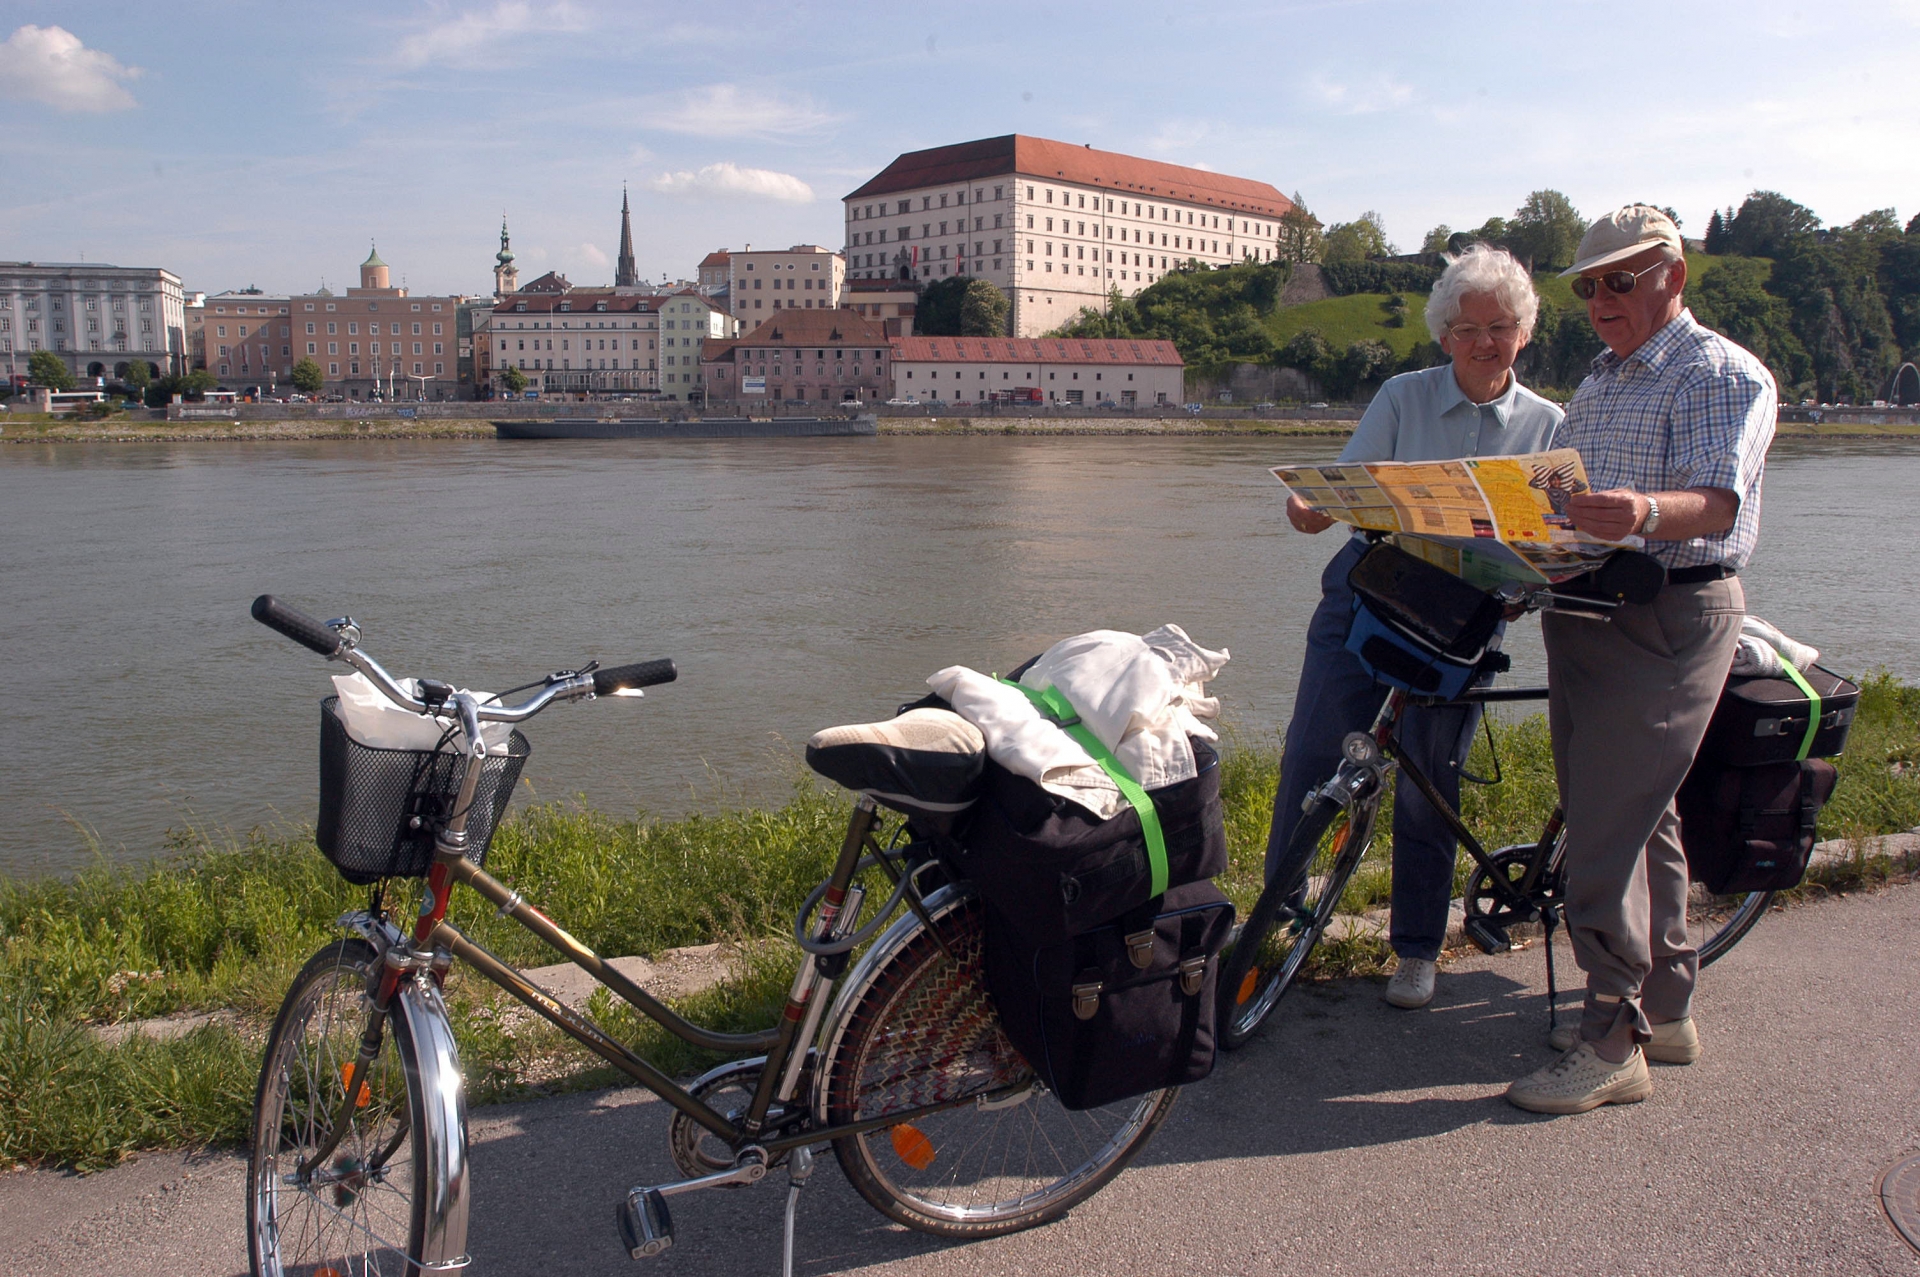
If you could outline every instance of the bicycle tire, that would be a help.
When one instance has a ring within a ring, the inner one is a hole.
[[[1768,910],[1775,893],[1771,891],[1759,891],[1738,895],[1713,896],[1697,885],[1690,892],[1688,908],[1688,924],[1690,935],[1696,931],[1696,920],[1702,938],[1696,940],[1698,966],[1703,969],[1723,957],[1747,935]]]
[[[1371,837],[1372,805],[1364,802],[1366,827],[1354,833],[1351,809],[1318,797],[1295,828],[1282,865],[1261,894],[1223,961],[1217,990],[1216,1037],[1223,1049],[1237,1050],[1256,1033],[1291,986],[1322,935]],[[1283,912],[1295,912],[1293,900],[1305,891],[1297,909],[1306,911],[1280,933],[1274,927]]]
[[[247,1217],[251,1269],[255,1277],[286,1277],[327,1272],[409,1277],[422,1271],[410,1258],[421,1254],[430,1196],[425,1159],[415,1155],[427,1142],[420,1071],[413,1063],[414,1045],[404,1016],[388,1015],[381,1050],[359,1083],[352,1127],[319,1173],[326,1183],[303,1189],[284,1180],[320,1139],[346,1093],[345,1067],[355,1060],[367,1021],[364,996],[379,959],[373,945],[357,937],[330,944],[310,959],[293,981],[269,1036],[256,1095],[247,1179]]]
[[[967,894],[933,918],[953,960],[922,925],[858,989],[850,991],[851,1008],[826,1055],[826,1121],[838,1125],[970,1095],[997,1098],[988,1104],[964,1103],[903,1124],[834,1140],[835,1154],[855,1190],[886,1217],[918,1231],[953,1239],[978,1239],[1017,1231],[1055,1219],[1096,1192],[1121,1171],[1166,1117],[1178,1089],[1173,1087],[1086,1111],[1068,1111],[1037,1078],[1002,1032],[983,978],[984,915],[979,901]]]

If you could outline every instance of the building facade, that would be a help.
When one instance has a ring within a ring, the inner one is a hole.
[[[660,393],[681,401],[703,399],[706,381],[700,369],[708,343],[730,339],[739,332],[739,323],[723,309],[724,301],[703,295],[696,287],[661,296],[656,303],[660,332]]]
[[[494,305],[481,339],[490,343],[490,374],[495,393],[505,392],[502,377],[509,366],[525,374],[529,389],[544,395],[577,394],[591,395],[650,394],[659,391],[659,299],[650,295],[623,293],[607,288],[512,294]]]
[[[784,250],[728,252],[728,294],[734,316],[746,330],[761,324],[773,311],[831,309],[838,307],[847,266],[844,257],[818,245],[797,245]]]
[[[1009,295],[1013,335],[1035,337],[1068,322],[1083,308],[1103,309],[1111,290],[1130,297],[1186,262],[1212,266],[1274,259],[1281,216],[1293,205],[1268,183],[1021,135],[1006,136],[903,154],[880,173],[844,198],[847,266],[852,278],[933,279],[955,274],[987,279]]]
[[[458,311],[465,297],[416,295],[391,284],[391,270],[374,250],[359,269],[360,286],[347,288],[343,297],[326,290],[289,297],[290,364],[309,357],[321,368],[325,395],[340,395],[350,399],[424,399],[472,397],[472,380],[462,384],[458,344]]]
[[[49,263],[0,261],[0,361],[11,375],[24,376],[31,353],[45,349],[59,355],[76,378],[110,379],[123,376],[133,360],[144,359],[158,375],[180,375],[188,370],[185,295],[179,277],[161,268],[121,267],[97,263]]]
[[[917,282],[902,280],[849,278],[843,287],[840,306],[864,317],[882,322],[890,336],[912,336],[920,286]]]
[[[787,310],[769,318],[736,340],[710,342],[701,369],[709,407],[727,406],[746,410],[787,403],[829,408],[846,401],[875,402],[887,396],[891,380],[891,350],[883,325],[845,310]]]
[[[1183,403],[1184,363],[1170,341],[1119,339],[1024,339],[953,337],[909,337],[892,339],[893,398],[956,403],[1003,402],[1122,407],[1127,408]]]

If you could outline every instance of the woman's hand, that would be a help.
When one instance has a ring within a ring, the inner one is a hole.
[[[1336,520],[1304,502],[1297,496],[1289,494],[1286,504],[1286,513],[1289,523],[1298,531],[1309,534],[1318,533],[1333,525]]]

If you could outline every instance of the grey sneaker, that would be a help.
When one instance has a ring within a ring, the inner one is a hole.
[[[1389,981],[1384,998],[1391,1005],[1405,1009],[1416,1009],[1427,1005],[1434,996],[1437,966],[1436,961],[1402,957]]]
[[[1670,1064],[1685,1065],[1695,1062],[1701,1056],[1701,1045],[1692,1016],[1681,1020],[1651,1025],[1652,1039],[1642,1047],[1648,1061]],[[1578,1026],[1577,1022],[1557,1025],[1549,1034],[1548,1044],[1552,1050],[1566,1052],[1578,1043]]]
[[[1642,1101],[1653,1093],[1643,1051],[1636,1049],[1626,1062],[1617,1065],[1601,1058],[1589,1042],[1582,1041],[1557,1061],[1517,1081],[1507,1089],[1506,1098],[1517,1107],[1534,1112],[1559,1115],[1582,1113],[1609,1103],[1632,1103]]]

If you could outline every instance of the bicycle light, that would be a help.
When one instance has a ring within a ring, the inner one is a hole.
[[[1353,732],[1346,736],[1342,745],[1342,753],[1347,760],[1356,765],[1363,766],[1374,762],[1379,756],[1379,747],[1371,735],[1363,732]]]

